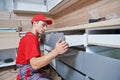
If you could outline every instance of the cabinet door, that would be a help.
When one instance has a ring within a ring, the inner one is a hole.
[[[71,68],[63,63],[61,61],[57,60],[57,68],[56,68],[58,73],[62,76],[63,79],[64,77],[64,80],[85,80],[85,77]]]
[[[85,56],[85,72],[87,75],[88,76],[96,80],[120,80],[120,60],[115,59],[99,55],[95,54],[86,53]]]
[[[58,59],[60,60],[66,64],[72,67],[78,71],[84,74],[84,53],[82,51],[71,49],[72,50],[67,50],[69,51],[65,54],[69,54],[67,56],[63,56]]]
[[[70,46],[74,46],[85,45],[85,41],[86,43],[85,39],[86,35],[64,35],[64,33],[52,33],[50,34],[46,34],[46,38],[45,43],[46,44],[54,48],[56,43],[58,40],[59,39],[61,39],[67,41],[67,42],[69,46],[70,48]]]
[[[62,33],[52,33],[50,34],[46,34],[46,35],[45,39],[46,37],[45,44],[46,44],[52,47],[53,49],[55,46],[56,42],[60,39],[64,40],[64,34]]]

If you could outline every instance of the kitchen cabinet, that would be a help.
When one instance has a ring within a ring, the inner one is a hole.
[[[15,61],[17,50],[18,45],[19,41],[19,34],[16,32],[0,32],[0,67],[4,67],[8,66],[15,65]]]
[[[53,49],[55,46],[55,44],[58,40],[60,37],[63,41],[64,39],[64,34],[62,33],[52,33],[47,35],[46,35],[45,39],[47,39],[45,42],[45,44],[46,44],[52,47]],[[48,37],[49,38],[47,38],[47,37]]]
[[[120,76],[119,70],[120,64],[120,56],[119,51],[120,51],[119,47],[120,49],[119,39],[120,41],[119,37],[120,33],[119,30],[120,32],[120,27],[118,26],[108,26],[110,27],[106,27],[94,28],[86,29],[86,33],[88,34],[88,39],[87,44],[88,46],[86,48],[86,52],[87,52],[84,57],[85,59],[85,71],[86,75],[91,77],[95,80],[118,80],[120,79],[119,75]]]
[[[120,37],[120,27],[118,26],[112,26],[114,27],[104,28],[106,27],[100,28],[96,28],[86,29],[86,31],[88,34],[88,39],[87,43],[90,44],[98,45],[102,46],[106,46],[111,47],[120,48],[120,43],[119,45]]]
[[[11,48],[9,49],[4,49],[0,50],[0,68],[3,67],[15,65],[15,62],[17,50],[16,48]]]
[[[110,34],[112,35],[109,34],[105,35],[107,34],[102,34],[98,35],[100,34],[96,35],[97,34],[93,35],[95,34],[91,35],[88,35],[88,44],[90,44],[101,45],[102,46],[103,45],[115,47],[120,47],[119,40],[120,42],[120,35],[118,34]],[[97,41],[96,42],[96,40],[97,40]]]
[[[69,65],[69,66],[74,68],[75,70],[84,75],[85,72],[84,67],[84,53],[81,51],[74,49],[69,49],[65,54],[59,57],[58,57],[60,61],[67,65]],[[59,65],[59,64],[58,63],[58,65]]]
[[[10,1],[12,2],[11,6],[12,4],[12,10],[16,13],[32,13],[30,12],[35,13],[41,12],[49,15],[54,15],[65,9],[75,3],[79,1],[80,0],[73,0],[75,1],[71,0],[42,0],[38,1],[32,0],[24,0],[26,1],[22,0],[14,0]],[[6,1],[7,3],[7,0]]]
[[[63,42],[64,40],[67,41],[69,46],[74,46],[85,45],[86,41],[85,39],[86,35],[84,34],[80,34],[76,33],[76,35],[74,32],[74,35],[71,35],[71,32],[70,34],[62,33],[58,32],[60,33],[50,33],[46,34],[45,38],[46,40],[45,39],[45,44],[51,46],[53,49],[55,46],[56,42],[60,39],[62,39]]]
[[[66,80],[85,80],[85,77],[84,76],[73,69],[71,68],[73,67],[70,67],[59,60],[56,60],[57,63],[56,68],[57,71],[62,77],[63,78]]]
[[[3,67],[15,65],[15,61],[17,50],[17,49],[19,42],[20,39],[19,34],[17,31],[18,26],[20,26],[20,20],[0,20],[0,67]],[[4,1],[6,2],[7,0]]]
[[[55,42],[55,36],[58,38],[56,39],[60,38],[59,34],[62,34],[62,38],[68,42],[69,46],[69,50],[64,54],[57,57],[56,56],[55,62],[56,60],[55,64],[57,72],[65,79],[67,79],[68,75],[75,75],[71,73],[68,73],[69,69],[68,71],[69,68],[71,72],[71,69],[79,74],[79,80],[81,79],[82,80],[120,80],[120,73],[119,69],[120,65],[120,53],[119,55],[120,49],[120,43],[119,45],[120,37],[120,19],[112,19],[114,20],[110,20],[93,23],[86,24],[69,27],[61,28],[58,29],[48,30],[46,36],[46,40],[47,38],[47,37],[50,39],[50,35],[51,33],[54,34],[52,33],[58,34],[53,37],[52,36],[51,44],[52,42],[55,44],[57,40]],[[48,39],[48,43],[44,45],[48,45],[50,44]],[[82,48],[80,47],[84,47],[84,51]],[[53,48],[55,47],[51,46],[51,48]],[[71,79],[74,80],[78,80],[76,79]],[[48,48],[44,49],[47,50],[47,49]],[[51,51],[53,49],[49,50]],[[48,36],[47,35],[49,35],[49,37]]]
[[[99,52],[97,54],[85,53],[84,59],[85,61],[84,67],[85,65],[85,71],[86,75],[91,77],[95,80],[119,80],[120,78],[120,74],[119,70],[120,64],[120,56],[117,56],[115,57],[116,54],[119,54],[119,52],[113,49],[111,50]],[[98,55],[100,54],[104,54],[106,56]]]

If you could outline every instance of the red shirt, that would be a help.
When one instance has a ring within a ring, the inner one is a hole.
[[[18,50],[16,61],[16,64],[29,64],[30,59],[34,57],[40,57],[41,55],[39,48],[39,42],[38,37],[31,32],[28,32],[28,34],[27,32],[25,36],[21,38],[19,45]]]

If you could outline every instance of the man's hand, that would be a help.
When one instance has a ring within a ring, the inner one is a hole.
[[[68,49],[68,43],[66,41],[62,41],[60,38],[57,42],[54,50],[58,53],[56,54],[61,54],[65,53]]]
[[[30,59],[30,63],[33,69],[36,70],[40,68],[41,68],[49,63],[50,63],[50,61],[58,55],[61,54],[65,53],[68,49],[68,45],[66,41],[61,41],[63,40],[59,39],[56,44],[56,47],[50,52],[49,53],[49,54],[42,56],[38,57],[34,57]]]

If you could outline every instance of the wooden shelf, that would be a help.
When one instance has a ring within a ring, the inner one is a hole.
[[[16,63],[15,59],[14,62],[6,63],[5,63],[2,61],[0,61],[0,67],[3,67],[15,65],[15,61]]]
[[[85,24],[73,26],[69,27],[59,28],[46,31],[47,32],[51,32],[64,31],[68,31],[79,30],[92,28],[103,27],[117,26],[120,25],[120,18],[116,19],[109,20],[98,22]]]

